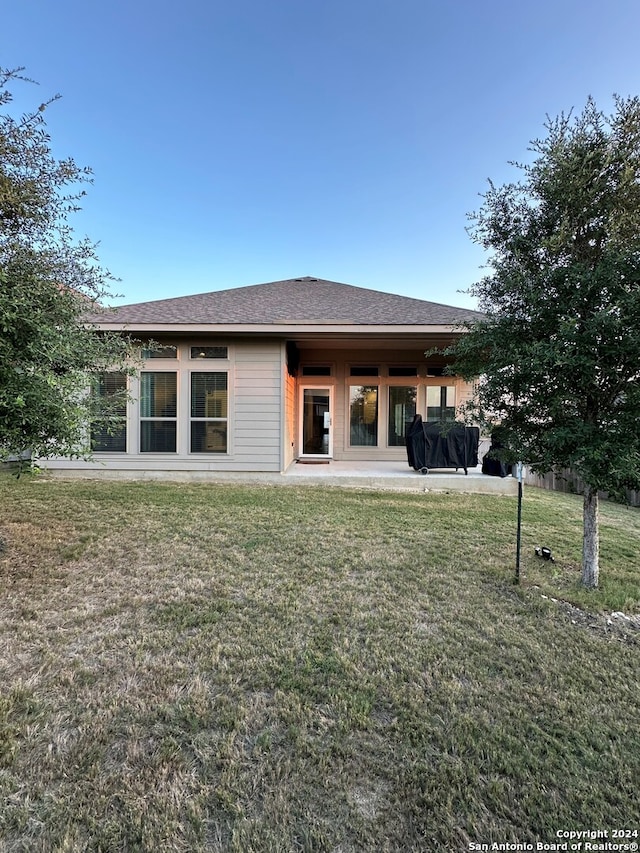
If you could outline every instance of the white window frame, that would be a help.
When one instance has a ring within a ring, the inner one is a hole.
[[[230,372],[227,366],[221,370],[190,369],[188,385],[188,427],[187,431],[188,453],[198,458],[212,456],[216,457],[229,456],[230,432]],[[193,376],[199,374],[223,374],[226,378],[226,416],[193,416],[191,408],[192,396],[192,386]],[[225,427],[225,451],[211,450],[197,451],[192,450],[192,424],[195,422],[210,424],[223,423]],[[193,359],[194,362],[202,363],[217,362],[217,359]]]

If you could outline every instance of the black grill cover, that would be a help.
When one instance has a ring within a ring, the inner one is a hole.
[[[491,445],[482,462],[482,473],[487,475],[505,477],[512,474],[512,465],[502,461],[495,455],[497,451],[505,450],[505,446],[502,440],[502,431],[500,427],[496,427],[492,434]]]
[[[406,443],[409,466],[416,470],[436,468],[463,468],[466,474],[468,468],[478,466],[479,427],[467,427],[459,423],[447,424],[436,422],[423,422],[421,415],[416,415],[408,429],[406,437]]]

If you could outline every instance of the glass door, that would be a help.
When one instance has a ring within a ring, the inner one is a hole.
[[[328,458],[332,456],[332,388],[302,387],[301,414],[301,428],[300,433],[302,441],[300,456],[305,457],[323,457]]]

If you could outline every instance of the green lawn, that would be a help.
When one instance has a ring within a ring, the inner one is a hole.
[[[472,843],[558,841],[558,830],[637,830],[640,825],[640,632],[638,622],[609,614],[640,615],[640,509],[602,505],[602,587],[593,593],[580,590],[581,499],[526,488],[523,515],[523,584],[514,587],[515,498],[450,494],[416,494],[296,487],[113,483],[1,477],[0,487],[0,851],[227,851],[270,853],[301,851],[465,851]],[[535,544],[551,546],[557,563],[542,563],[533,554]]]

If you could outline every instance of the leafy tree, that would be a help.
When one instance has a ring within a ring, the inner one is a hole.
[[[516,164],[521,180],[498,187],[490,183],[480,210],[470,216],[472,238],[489,251],[488,274],[471,288],[486,316],[481,321],[468,325],[468,332],[447,352],[454,357],[453,371],[476,382],[477,398],[473,414],[485,423],[501,424],[506,444],[537,473],[570,466],[584,481],[583,585],[590,587],[599,585],[598,490],[619,494],[640,485],[640,100],[616,98],[613,114],[605,116],[590,99],[581,115],[562,115],[546,122],[546,136],[531,143],[532,163]]]
[[[126,370],[132,351],[131,342],[119,335],[98,333],[82,321],[87,314],[99,312],[113,277],[99,266],[94,243],[75,239],[69,220],[84,193],[81,185],[91,180],[91,170],[78,167],[72,159],[58,160],[53,157],[43,115],[56,96],[30,113],[14,118],[8,111],[13,98],[8,86],[18,82],[30,82],[18,70],[0,70],[0,197],[0,459],[30,451],[34,456],[59,455],[85,455],[89,452],[87,422],[109,423],[110,413],[122,402],[86,392],[92,376],[105,369]]]

